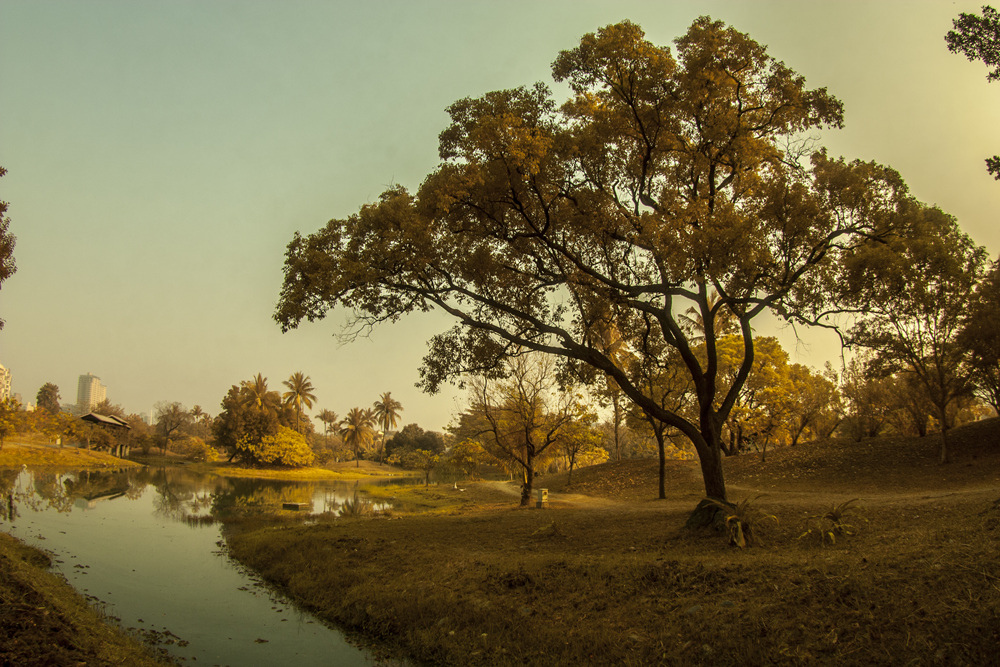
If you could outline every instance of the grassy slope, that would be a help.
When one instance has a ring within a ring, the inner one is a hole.
[[[118,629],[108,625],[64,579],[48,571],[50,560],[44,553],[21,543],[0,531],[0,655],[5,665],[123,665],[149,666],[169,664],[151,657],[147,648]]]
[[[514,509],[514,496],[499,494],[496,485],[406,491],[413,497],[424,493],[430,513],[302,527],[267,528],[230,536],[231,552],[324,617],[419,659],[444,664],[664,663],[669,664],[758,664],[772,662],[818,662],[832,664],[995,664],[1000,637],[1000,507],[1000,422],[993,420],[954,432],[954,464],[936,466],[937,439],[815,443],[769,453],[766,465],[755,454],[725,461],[734,499],[762,494],[757,503],[778,518],[761,546],[740,552],[713,531],[689,532],[680,527],[701,493],[697,463],[673,462],[669,467],[668,500],[656,502],[656,466],[654,461],[627,461],[576,471],[571,494],[562,475],[541,479],[552,494],[552,509],[540,512]],[[858,534],[828,546],[801,535],[831,504],[859,496]]]
[[[0,468],[17,468],[26,465],[36,468],[59,468],[82,469],[134,467],[139,464],[112,456],[104,452],[70,447],[63,448],[25,444],[18,444],[7,442],[0,450]]]

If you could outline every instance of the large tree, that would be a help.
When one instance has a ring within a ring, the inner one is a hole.
[[[982,6],[982,16],[962,12],[958,18],[953,20],[954,29],[946,34],[945,38],[949,51],[965,55],[969,61],[980,60],[991,69],[987,76],[987,81],[1000,81],[1000,12],[989,6]],[[987,171],[1000,181],[1000,156],[994,156],[986,159]]]
[[[9,206],[8,202],[0,200],[0,288],[4,281],[16,272],[16,264],[13,253],[16,242],[16,237],[9,230],[10,219],[7,215],[7,211]],[[6,174],[7,170],[0,165],[0,177]],[[4,321],[0,318],[0,329],[3,329]]]
[[[768,311],[811,323],[828,310],[843,257],[892,233],[906,189],[896,172],[875,164],[835,160],[816,150],[808,160],[802,141],[814,128],[842,125],[842,104],[823,89],[815,89],[746,35],[703,16],[676,42],[677,54],[646,41],[640,27],[627,21],[584,36],[576,48],[561,53],[552,66],[555,80],[568,84],[573,96],[558,109],[544,84],[494,92],[450,106],[451,124],[440,134],[441,163],[414,195],[399,187],[390,188],[373,204],[306,237],[296,234],[287,247],[284,284],[275,317],[285,331],[341,307],[355,314],[345,336],[416,311],[441,309],[459,321],[454,329],[433,338],[421,374],[422,387],[430,392],[458,374],[492,369],[515,348],[557,355],[573,370],[607,375],[641,409],[689,437],[699,455],[708,497],[726,499],[719,435],[754,362],[753,319]],[[624,369],[621,359],[654,354],[662,348],[676,354],[691,382],[695,408],[685,414],[664,406]],[[743,342],[743,362],[728,387],[717,383],[717,320],[724,311]],[[616,356],[604,342],[611,322],[631,354]],[[705,329],[695,336],[678,317],[691,307]]]
[[[60,413],[61,409],[59,401],[60,399],[60,394],[58,386],[51,382],[47,382],[41,386],[37,393],[36,402],[38,408],[44,410],[52,415],[56,415]]]
[[[231,386],[221,404],[222,410],[214,422],[213,429],[218,445],[231,451],[230,460],[237,458],[250,463],[258,462],[257,454],[266,438],[274,436],[278,433],[280,425],[278,413],[280,407],[280,397],[277,392],[267,390],[267,379],[258,373],[253,379]]]
[[[961,330],[958,343],[970,353],[969,364],[970,376],[979,394],[1000,414],[1000,260],[997,260],[979,284],[963,317]]]
[[[947,432],[952,425],[952,404],[972,391],[966,371],[969,349],[959,342],[959,333],[972,295],[984,272],[987,261],[986,251],[961,231],[955,219],[935,208],[915,207],[910,213],[915,231],[913,236],[894,239],[883,246],[857,255],[842,285],[861,312],[846,338],[850,344],[871,349],[876,367],[887,373],[911,374],[920,385],[934,408],[941,434],[940,462],[948,462]]]

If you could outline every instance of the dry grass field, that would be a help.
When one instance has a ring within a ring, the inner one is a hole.
[[[765,463],[755,454],[725,461],[731,501],[749,499],[760,512],[756,547],[737,549],[719,531],[684,529],[685,520],[702,495],[696,462],[670,462],[667,500],[656,500],[656,461],[624,461],[576,471],[569,489],[564,476],[542,477],[538,486],[550,489],[549,509],[517,509],[515,487],[495,482],[396,489],[389,514],[303,526],[263,526],[229,534],[230,552],[325,619],[345,627],[387,653],[436,664],[835,664],[1000,665],[1000,420],[960,428],[952,434],[953,463],[937,465],[938,438],[811,443],[769,452]],[[835,530],[825,515],[836,505],[853,500]]]

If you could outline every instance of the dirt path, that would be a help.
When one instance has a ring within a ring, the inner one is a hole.
[[[549,491],[548,496],[549,505],[554,508],[605,509],[615,509],[625,507],[634,507],[635,503],[580,494],[560,493]],[[521,489],[517,482],[503,481],[485,481],[479,483],[516,498],[521,498]],[[532,506],[537,498],[537,492],[539,488],[547,488],[542,485],[534,488]]]

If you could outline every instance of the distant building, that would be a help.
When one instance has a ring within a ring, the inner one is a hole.
[[[88,373],[89,374],[79,376],[77,400],[77,409],[79,414],[86,414],[91,412],[100,403],[106,399],[107,387],[101,383],[100,378]]]
[[[10,397],[10,395],[12,376],[10,370],[0,364],[0,400],[4,400]]]

